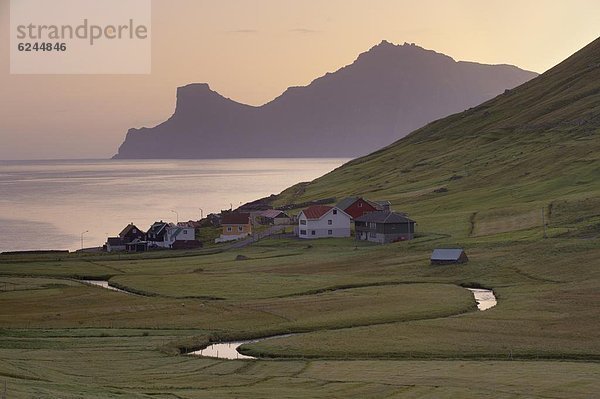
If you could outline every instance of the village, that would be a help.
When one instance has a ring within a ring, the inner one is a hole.
[[[202,248],[207,244],[231,243],[231,248],[240,248],[267,237],[285,236],[305,240],[332,238],[347,238],[379,244],[388,244],[415,239],[417,223],[405,213],[393,211],[390,201],[375,201],[360,197],[346,197],[333,206],[316,202],[304,208],[296,215],[281,209],[274,209],[264,205],[254,206],[248,203],[235,210],[223,210],[218,214],[210,214],[198,221],[176,222],[156,221],[145,232],[133,223],[128,224],[117,236],[108,238],[102,249],[107,252],[143,252],[153,250],[189,250]],[[465,263],[468,259],[463,249],[434,249],[431,259],[431,264]],[[218,233],[218,237],[209,240],[201,239],[200,231],[207,229]]]

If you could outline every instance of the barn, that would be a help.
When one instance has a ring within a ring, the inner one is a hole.
[[[431,256],[431,265],[460,264],[468,262],[468,257],[463,249],[434,249],[434,250]]]

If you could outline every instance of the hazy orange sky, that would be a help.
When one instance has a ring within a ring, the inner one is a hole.
[[[129,127],[152,126],[165,120],[174,110],[176,87],[193,82],[206,82],[222,95],[247,104],[260,105],[279,95],[289,86],[305,85],[317,77],[351,63],[358,55],[384,39],[394,43],[413,42],[423,47],[447,54],[456,59],[496,64],[507,63],[538,72],[543,72],[600,36],[600,0],[454,0],[450,1],[356,0],[233,0],[229,1],[177,0],[152,0],[152,73],[148,75],[58,75],[9,75],[9,0],[0,1],[0,135],[0,159],[105,158],[113,156]]]

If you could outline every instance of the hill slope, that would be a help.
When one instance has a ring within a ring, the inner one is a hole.
[[[509,65],[485,65],[468,62],[457,62],[448,56],[408,44],[397,46],[384,41],[358,57],[354,63],[317,79],[307,86],[289,88],[281,96],[262,106],[255,107],[237,103],[211,90],[207,84],[193,84],[178,88],[176,110],[171,118],[154,128],[130,129],[115,158],[197,158],[354,156],[363,155],[389,144],[413,130],[433,120],[478,104],[538,75]]]
[[[544,207],[547,218],[563,205],[573,208],[573,223],[585,223],[588,229],[600,229],[600,205],[600,38],[546,73],[479,106],[434,122],[389,146],[367,156],[357,159],[310,183],[302,183],[285,191],[276,198],[274,204],[295,203],[322,198],[363,195],[377,199],[390,199],[396,207],[409,212],[418,218],[423,229],[431,229],[455,235],[473,235],[516,230],[541,224],[540,208]]]

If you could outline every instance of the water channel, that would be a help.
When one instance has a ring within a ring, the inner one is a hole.
[[[239,353],[237,349],[242,345],[263,341],[269,339],[280,338],[290,336],[289,334],[260,339],[241,341],[237,341],[218,343],[212,344],[203,349],[189,353],[189,354],[207,357],[225,359],[256,359],[256,358]],[[477,304],[479,311],[484,311],[493,307],[498,303],[492,290],[470,288],[466,288],[472,292]]]

